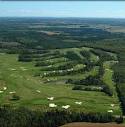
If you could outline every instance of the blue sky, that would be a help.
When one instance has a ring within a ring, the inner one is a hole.
[[[0,16],[2,17],[13,16],[11,17],[18,16],[23,16],[23,17],[27,16],[32,17],[32,16],[37,17],[74,17],[98,17],[117,18],[125,18],[125,2],[106,2],[93,1],[95,2],[89,1],[84,2],[86,1],[81,2],[81,1],[76,2],[70,1],[72,2],[67,1],[63,1],[59,2],[55,1],[55,2],[50,1],[46,2],[34,2],[32,1],[28,2],[24,1],[20,2],[14,2],[0,1]]]

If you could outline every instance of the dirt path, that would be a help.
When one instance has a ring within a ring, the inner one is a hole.
[[[61,126],[62,127],[125,127],[125,125],[122,124],[122,125],[111,123],[84,123],[80,122],[82,123],[72,123]]]

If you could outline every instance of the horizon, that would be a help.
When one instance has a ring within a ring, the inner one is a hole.
[[[122,18],[116,17],[110,17],[112,18],[108,17],[43,17],[41,16],[37,17],[31,16],[33,17],[29,16],[20,16],[22,17],[18,16],[7,16],[3,17],[5,16],[1,17],[0,15],[0,18],[35,18],[33,19],[38,18],[44,18],[48,19],[46,18],[55,19],[125,19],[123,16],[123,18],[121,17]]]
[[[112,2],[102,1],[77,1],[79,2],[74,1],[68,2],[70,1],[35,1],[37,2],[33,1],[14,1],[10,2],[6,1],[0,1],[0,17],[43,17],[62,18],[111,18],[120,19],[118,18],[124,19],[125,17],[125,11],[124,6],[125,8],[125,2],[121,1],[120,2],[116,1]]]

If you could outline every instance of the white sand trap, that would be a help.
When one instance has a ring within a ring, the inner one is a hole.
[[[57,71],[52,71],[55,73]]]
[[[20,69],[24,69],[24,67],[20,67]]]
[[[3,93],[5,91],[1,91],[0,89],[0,93]]]
[[[7,87],[3,87],[3,90],[7,90]]]
[[[16,77],[14,78],[18,77],[16,74],[12,74],[9,76],[14,77]]]
[[[44,73],[44,75],[47,75],[47,73]]]
[[[99,59],[99,56],[95,57],[98,59]]]
[[[51,79],[47,79],[48,83],[50,80]]]
[[[17,93],[14,91],[10,91],[12,92],[8,92],[11,94]]]
[[[70,108],[70,105],[66,105],[61,107],[64,109],[66,109]]]
[[[53,99],[54,101],[54,97],[48,97],[47,99],[52,101]]]
[[[110,113],[113,113],[113,110],[109,110],[106,112]]]
[[[47,66],[50,67],[52,67],[52,65]]]
[[[27,70],[29,70],[24,67],[20,67],[20,69],[24,71]]]
[[[58,71],[61,73],[64,71],[60,70]]]
[[[104,70],[109,71],[111,69],[106,69]]]
[[[14,71],[17,70],[13,68],[10,70]]]
[[[41,91],[40,90],[36,90],[37,93],[41,93]]]
[[[21,70],[24,71],[29,70],[25,68],[23,69]]]
[[[67,69],[68,72],[72,70],[68,69]]]
[[[81,102],[75,102],[75,104],[81,105],[83,103]]]
[[[111,107],[114,107],[115,105],[116,104],[111,104]]]
[[[86,67],[86,65],[83,65],[83,67]]]
[[[53,103],[51,103],[50,102],[49,107],[54,108],[58,106]]]

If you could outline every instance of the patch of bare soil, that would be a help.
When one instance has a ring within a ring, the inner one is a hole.
[[[61,126],[62,127],[125,127],[125,125],[121,124],[123,125],[119,124],[109,123],[85,123],[79,122],[81,123],[71,123]]]

